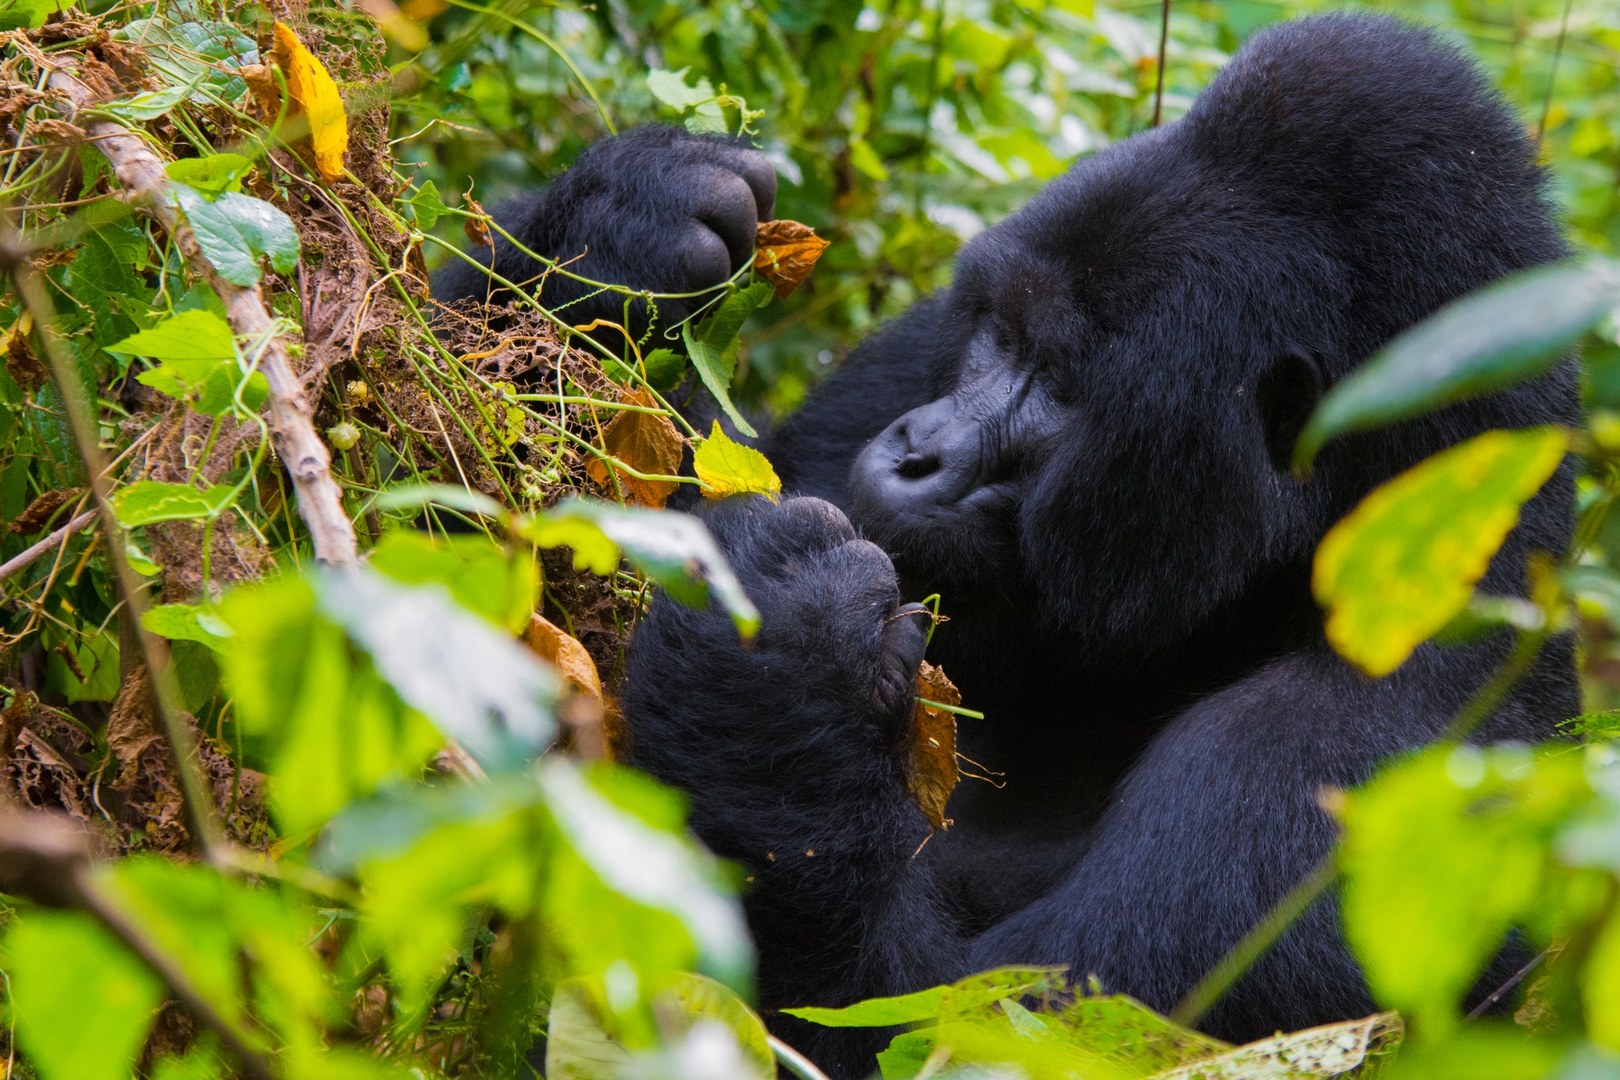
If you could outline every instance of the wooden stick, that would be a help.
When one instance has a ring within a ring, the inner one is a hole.
[[[0,580],[6,579],[30,565],[41,556],[63,542],[74,533],[90,523],[97,515],[97,510],[90,510],[81,514],[0,566]]]
[[[356,539],[353,526],[342,506],[341,492],[330,472],[330,454],[314,428],[312,408],[300,380],[291,368],[284,340],[269,334],[274,324],[256,285],[243,287],[221,278],[204,254],[168,192],[169,182],[160,160],[140,137],[111,120],[95,119],[87,127],[91,143],[103,152],[132,204],[142,208],[167,230],[190,267],[207,281],[221,298],[234,334],[256,341],[268,338],[269,343],[258,366],[269,384],[268,415],[273,446],[287,469],[297,494],[300,513],[308,528],[317,560],[332,566],[356,562]],[[95,94],[67,70],[55,69],[47,85],[65,96],[75,112],[95,103]]]

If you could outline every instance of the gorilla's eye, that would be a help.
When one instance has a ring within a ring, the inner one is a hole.
[[[1256,398],[1264,430],[1268,455],[1275,469],[1285,472],[1289,470],[1295,442],[1325,389],[1320,368],[1310,356],[1301,350],[1291,349],[1275,362],[1258,383]]]

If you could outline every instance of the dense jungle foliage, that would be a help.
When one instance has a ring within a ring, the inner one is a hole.
[[[615,763],[614,679],[651,587],[687,604],[723,603],[745,637],[759,619],[701,525],[662,506],[679,483],[715,496],[780,486],[758,452],[688,426],[666,397],[689,367],[744,424],[788,413],[865,332],[948,280],[953,252],[1080,156],[1179,114],[1245,37],[1270,21],[1342,4],[1072,0],[767,0],[427,1],[0,3],[0,873],[0,1044],[8,1077],[523,1077],[719,1079],[818,1074],[750,1011],[752,950],[735,896],[744,883],[686,834],[678,796]],[[1489,433],[1421,464],[1374,494],[1323,542],[1314,580],[1334,646],[1372,676],[1394,670],[1420,641],[1512,634],[1511,657],[1435,745],[1324,801],[1343,825],[1342,844],[1167,1018],[1056,969],[1003,969],[915,995],[802,1014],[824,1024],[906,1027],[874,1065],[887,1080],[964,1076],[1620,1078],[1620,521],[1620,76],[1620,5],[1611,0],[1428,0],[1383,6],[1445,27],[1485,64],[1540,140],[1579,260],[1492,288],[1400,339],[1326,400],[1300,441],[1299,469],[1326,439],[1536,375],[1574,348],[1583,362],[1586,426]],[[750,134],[779,170],[778,214],[816,230],[785,230],[672,341],[605,346],[523,295],[501,312],[433,307],[426,273],[490,237],[484,207],[555,174],[596,137],[651,120]],[[1299,913],[1332,887],[1383,1014],[1232,1048],[1190,1027]],[[1462,744],[1551,634],[1577,633],[1589,710],[1557,744],[1479,749]],[[1581,464],[1581,527],[1573,550],[1535,564],[1530,601],[1474,596],[1472,587],[1519,511],[1568,453]],[[1518,1004],[1509,1017],[1463,1016],[1462,998],[1510,932],[1540,954],[1501,995]],[[941,678],[919,687],[921,729],[952,722],[952,687]],[[689,446],[697,477],[675,475]]]

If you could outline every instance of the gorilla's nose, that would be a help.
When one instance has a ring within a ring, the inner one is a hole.
[[[977,471],[978,425],[958,415],[954,402],[947,398],[916,409],[897,419],[868,446],[856,463],[853,479],[858,495],[875,499],[897,509],[902,506],[948,505],[969,492]]]

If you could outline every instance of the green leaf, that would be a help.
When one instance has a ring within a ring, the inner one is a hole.
[[[437,187],[433,181],[426,179],[406,203],[413,211],[418,228],[424,231],[431,230],[439,218],[451,210],[442,203]]]
[[[1582,266],[1563,264],[1523,272],[1450,304],[1434,316],[1396,338],[1353,375],[1339,383],[1318,406],[1296,444],[1293,460],[1295,473],[1306,475],[1319,448],[1333,437],[1427,412],[1446,404],[1497,390],[1543,373],[1589,327],[1620,302],[1620,278],[1612,264],[1595,262]]]
[[[766,305],[774,297],[775,287],[767,281],[758,281],[747,288],[735,291],[722,302],[717,310],[702,321],[694,331],[691,322],[682,325],[682,333],[687,352],[704,384],[739,431],[750,437],[757,437],[757,432],[740,414],[729,397],[729,386],[734,376],[738,346],[738,334],[747,318],[753,311]]]
[[[159,90],[137,94],[123,101],[111,102],[95,106],[95,111],[107,114],[127,124],[137,124],[163,116],[185,99],[191,88],[187,86],[172,86]]]
[[[523,536],[546,549],[564,544],[574,547],[575,567],[606,575],[617,567],[620,551],[674,599],[691,607],[705,607],[711,585],[746,640],[758,630],[759,616],[706,529],[695,517],[674,512],[621,508],[600,500],[568,499],[522,525]]]
[[[1004,967],[973,975],[953,983],[899,996],[870,999],[844,1008],[803,1007],[781,1009],[785,1013],[826,1027],[881,1027],[920,1022],[980,1009],[996,1002],[1051,990],[1063,990],[1066,967]]]
[[[529,650],[456,603],[443,585],[405,586],[365,567],[321,573],[315,580],[320,610],[369,653],[378,671],[410,706],[429,718],[444,734],[454,738],[491,771],[523,767],[548,746],[556,731],[550,710],[559,690],[556,677]]]
[[[457,602],[513,634],[520,634],[528,624],[533,610],[537,584],[533,557],[526,545],[522,551],[510,553],[484,536],[452,536],[439,540],[414,529],[397,529],[386,534],[370,557],[370,565],[392,579],[415,586],[437,581],[447,587]]]
[[[17,918],[4,938],[4,968],[9,981],[9,1002],[18,1042],[43,1080],[127,1080],[164,995],[162,983],[132,952],[90,916],[76,912],[36,911]]]
[[[1510,1023],[1481,1021],[1474,1024],[1443,1043],[1405,1046],[1392,1063],[1376,1073],[1378,1080],[1539,1080],[1556,1075],[1562,1080],[1610,1080],[1612,1073],[1587,1074],[1557,1070],[1561,1059],[1565,1058],[1569,1044],[1559,1038],[1527,1038],[1524,1029]]]
[[[650,1071],[607,1032],[612,1012],[600,979],[575,978],[557,985],[548,1019],[546,1043],[546,1075],[549,1080],[623,1080]],[[743,1073],[765,1080],[776,1075],[775,1061],[763,1022],[737,995],[716,981],[684,971],[677,976],[673,985],[659,995],[659,1018],[679,1025],[679,1031],[665,1032],[666,1042],[687,1034],[702,1021],[718,1022],[733,1034],[743,1058]],[[716,1075],[735,1076],[735,1072],[721,1070]]]
[[[700,968],[738,992],[749,992],[754,950],[738,903],[721,890],[721,877],[712,856],[679,835],[649,826],[643,819],[617,806],[588,783],[570,762],[552,759],[538,772],[547,808],[570,847],[611,890],[643,906],[675,916],[698,946]]]
[[[152,577],[161,572],[162,566],[154,561],[142,550],[133,543],[127,543],[125,549],[125,556],[130,568],[143,577]]]
[[[686,358],[673,350],[659,347],[643,356],[647,383],[660,392],[667,392],[676,388],[685,376]],[[622,362],[606,357],[603,362],[604,373],[623,386],[631,382],[631,371]]]
[[[781,490],[781,482],[764,453],[729,439],[716,419],[710,435],[697,443],[694,449],[693,464],[697,477],[704,486],[704,497],[719,498],[734,495],[755,493],[764,495],[774,501]]]
[[[685,83],[689,67],[673,72],[662,70],[652,70],[646,77],[648,89],[661,102],[681,112],[690,107],[712,100],[716,95],[707,78],[700,77],[695,88]]]
[[[179,312],[108,347],[107,351],[144,356],[156,360],[193,365],[181,369],[182,377],[197,381],[211,369],[208,365],[221,360],[235,360],[237,355],[233,332],[223,316],[207,310],[188,310]]]
[[[165,173],[170,179],[188,186],[210,197],[227,192],[241,192],[242,178],[252,169],[252,161],[243,155],[232,153],[218,153],[199,158],[185,158],[165,164]]]
[[[152,607],[141,615],[141,625],[149,631],[172,641],[194,641],[221,652],[227,645],[227,639],[235,634],[233,630],[207,607],[182,604],[166,604]]]
[[[18,29],[37,29],[43,25],[51,14],[60,9],[56,0],[9,0],[0,6],[0,31]]]
[[[183,484],[143,480],[133,483],[117,491],[112,498],[113,509],[120,524],[127,529],[170,520],[183,520],[215,517],[231,504],[235,489],[228,485],[218,485],[202,490]]]
[[[1556,748],[1537,754],[1521,746],[1480,748],[1441,745],[1401,760],[1346,797],[1341,816],[1345,832],[1339,855],[1344,875],[1341,908],[1346,933],[1377,1000],[1409,1017],[1426,1041],[1446,1036],[1459,1024],[1458,1005],[1513,926],[1529,923],[1533,938],[1548,935],[1558,918],[1552,843],[1573,813],[1592,799],[1581,757]]]
[[[1547,427],[1514,431],[1490,431],[1428,459],[1373,491],[1325,536],[1316,552],[1312,586],[1316,599],[1327,610],[1326,635],[1336,651],[1376,678],[1396,669],[1416,646],[1446,626],[1468,603],[1472,588],[1517,520],[1520,508],[1554,472],[1567,449],[1568,435],[1562,428]]]
[[[220,662],[250,756],[271,774],[270,804],[286,834],[298,834],[316,827],[353,800],[371,795],[384,784],[418,776],[421,768],[443,744],[443,737],[423,715],[406,707],[397,692],[384,681],[369,658],[351,648],[342,630],[318,614],[314,592],[303,578],[290,575],[270,584],[230,591],[216,610],[221,622],[232,631],[220,650]]]
[[[255,284],[261,276],[258,258],[268,256],[271,266],[279,273],[289,273],[296,267],[300,253],[299,239],[293,223],[278,209],[265,201],[227,191],[211,200],[202,193],[186,185],[175,185],[171,188],[204,253],[221,277],[243,287]]]
[[[374,500],[373,505],[378,511],[422,507],[434,504],[476,515],[499,517],[505,512],[501,505],[486,495],[463,487],[435,484],[409,483],[388,489]]]

